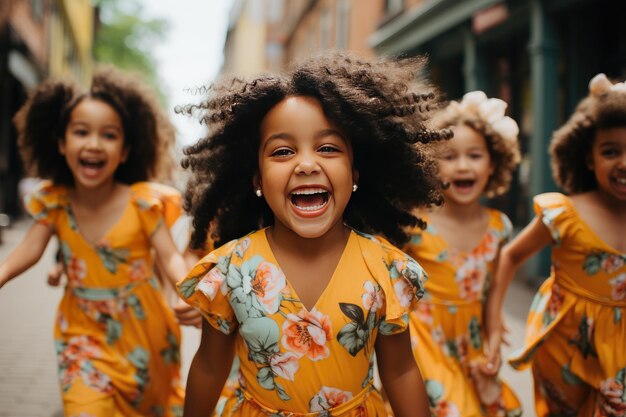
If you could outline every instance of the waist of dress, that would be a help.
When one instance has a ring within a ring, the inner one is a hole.
[[[478,299],[469,300],[457,299],[446,299],[432,296],[427,299],[424,298],[418,302],[422,303],[434,305],[448,306],[461,307],[466,307],[479,306],[483,304],[483,301]]]
[[[263,404],[253,397],[245,390],[241,389],[245,399],[247,401],[265,414],[270,416],[291,417],[303,417],[340,416],[351,411],[356,409],[364,403],[370,394],[375,389],[370,383],[369,386],[361,391],[350,400],[335,407],[318,411],[306,413],[283,411],[272,408]]]
[[[101,288],[78,286],[68,286],[68,290],[76,297],[90,301],[102,301],[116,299],[127,296],[136,287],[143,284],[148,283],[156,288],[158,285],[157,277],[150,277],[152,278],[138,280],[119,287],[105,288]]]
[[[556,275],[555,278],[554,283],[564,290],[571,293],[576,296],[591,302],[611,307],[617,307],[626,308],[626,299],[618,300],[609,299],[586,289],[585,288],[574,284],[563,278]]]

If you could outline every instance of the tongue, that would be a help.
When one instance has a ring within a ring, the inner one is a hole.
[[[301,207],[309,207],[322,205],[324,202],[324,198],[323,194],[313,194],[309,195],[292,195],[292,201],[296,206]]]

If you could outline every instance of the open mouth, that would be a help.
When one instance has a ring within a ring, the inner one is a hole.
[[[88,158],[79,158],[79,164],[83,171],[83,174],[89,177],[98,175],[100,171],[105,167],[106,161],[102,159]]]
[[[451,182],[453,184],[455,188],[462,190],[467,190],[471,189],[474,185],[475,184],[475,180],[455,180]]]
[[[298,209],[307,212],[311,212],[319,210],[325,207],[329,199],[329,192],[320,188],[303,188],[293,191],[290,195],[292,204]]]

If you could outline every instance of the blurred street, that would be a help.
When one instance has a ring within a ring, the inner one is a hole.
[[[52,338],[56,307],[62,295],[62,288],[51,288],[46,283],[46,273],[52,263],[55,246],[53,241],[40,263],[5,286],[0,293],[0,332],[2,339],[0,346],[0,417],[59,417],[63,416],[56,375],[56,360]],[[509,292],[506,307],[506,318],[511,331],[511,344],[515,347],[520,346],[523,340],[525,319],[533,292],[521,282],[514,282]],[[525,408],[524,416],[535,417],[532,407],[532,386],[529,372],[515,372],[507,366],[503,370],[503,376],[519,395]],[[10,229],[4,229],[3,242],[0,246],[0,259],[4,259],[20,240],[30,225],[29,219],[16,222]],[[185,378],[191,360],[199,342],[199,331],[184,327],[182,348],[183,374]]]

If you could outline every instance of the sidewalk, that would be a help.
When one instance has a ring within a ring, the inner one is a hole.
[[[53,341],[53,329],[56,307],[62,295],[62,288],[52,288],[46,285],[46,274],[52,263],[56,243],[52,241],[41,261],[28,271],[5,286],[0,292],[0,411],[0,417],[63,417],[56,375],[56,360]],[[509,291],[505,305],[506,322],[511,330],[511,346],[516,347],[522,346],[526,317],[533,293],[523,282],[514,281]],[[535,417],[532,401],[532,385],[529,371],[517,372],[505,365],[501,375],[519,395],[525,410],[524,417]],[[31,223],[27,219],[16,223],[9,229],[4,229],[3,242],[0,246],[0,260],[4,259],[21,239]],[[199,330],[185,327],[183,331],[182,356],[182,371],[185,378],[191,361],[199,342]],[[505,355],[513,349],[506,348]]]

